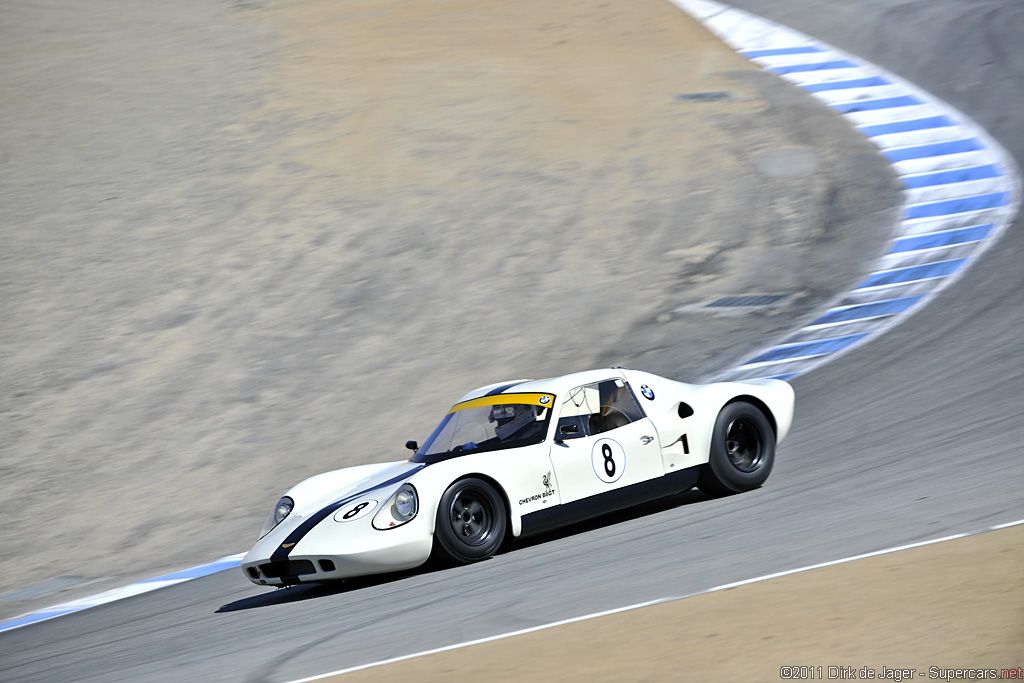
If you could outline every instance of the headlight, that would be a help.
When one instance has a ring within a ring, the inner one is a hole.
[[[289,496],[283,496],[277,503],[267,519],[261,531],[260,539],[272,530],[284,520],[292,511],[294,507],[294,502]]]
[[[374,528],[381,530],[391,529],[411,521],[416,515],[418,511],[418,496],[415,488],[410,484],[406,483],[401,486],[391,499],[387,505],[383,506],[374,518],[373,523]]]
[[[396,518],[402,519],[406,521],[413,518],[417,512],[418,502],[415,490],[409,485],[405,485],[396,493],[394,505]]]

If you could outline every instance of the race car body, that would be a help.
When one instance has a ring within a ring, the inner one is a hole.
[[[254,584],[282,586],[409,569],[423,564],[434,553],[463,564],[491,557],[507,538],[524,536],[697,487],[713,493],[739,492],[759,487],[770,474],[776,446],[787,435],[793,418],[794,392],[786,382],[770,379],[701,385],[687,384],[622,367],[589,371],[542,380],[522,380],[486,386],[467,394],[455,404],[422,446],[408,442],[415,455],[408,460],[340,469],[307,479],[288,491],[271,513],[256,544],[242,561],[242,570]]]

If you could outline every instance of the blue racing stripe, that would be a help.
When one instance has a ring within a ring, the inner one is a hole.
[[[848,60],[833,60],[835,61],[822,62],[807,64],[799,64],[784,66],[767,67],[768,70],[778,74],[783,74],[824,70],[851,68],[857,68],[859,65]]]
[[[936,116],[879,124],[858,127],[859,131],[869,138],[884,135],[954,126],[957,125],[946,116]]]
[[[905,188],[912,189],[977,180],[999,177],[1003,174],[999,166],[992,164],[940,171],[931,173],[900,177]]]
[[[338,500],[324,507],[301,522],[271,554],[270,561],[279,561],[286,560],[295,546],[307,533],[340,508],[356,500],[360,497],[372,491],[390,486],[406,479],[427,466],[427,464],[419,464],[418,466],[405,471],[396,476]]]
[[[869,87],[875,87],[891,85],[891,82],[881,77],[875,76],[870,77],[840,81],[830,81],[818,83],[800,85],[801,88],[811,93],[847,89]]]
[[[908,252],[962,244],[982,240],[987,236],[993,225],[984,225],[896,239],[889,254]]]
[[[924,295],[918,295],[884,301],[868,303],[829,311],[809,324],[810,326],[858,320],[896,314],[906,311],[922,299]]]
[[[743,50],[739,51],[740,55],[750,59],[761,57],[779,56],[801,54],[819,53],[825,51],[821,48],[816,46],[800,46],[795,47],[760,49]]]
[[[921,280],[948,276],[954,273],[967,262],[967,258],[960,258],[940,262],[891,270],[870,275],[854,289],[859,289],[903,283]]]
[[[751,360],[747,364],[766,362],[773,362],[803,357],[823,355],[829,353],[833,353],[845,349],[865,337],[868,333],[860,333],[829,339],[809,342],[790,344],[775,347]]]
[[[500,386],[493,389],[486,393],[485,396],[497,395],[505,392],[505,391],[525,382],[521,381],[515,382]]]
[[[1007,192],[996,192],[928,203],[911,205],[906,208],[903,219],[927,218],[945,216],[960,213],[983,210],[1005,206],[1007,202]]]
[[[851,113],[855,112],[913,106],[923,104],[921,100],[911,95],[900,96],[869,100],[860,100],[849,102],[831,104],[830,106],[841,113]]]
[[[954,154],[980,150],[985,148],[976,139],[970,138],[944,142],[886,150],[882,152],[889,160],[895,162],[907,160]]]

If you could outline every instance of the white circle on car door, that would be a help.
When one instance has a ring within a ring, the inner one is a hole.
[[[606,483],[613,483],[621,478],[626,466],[626,456],[623,447],[616,441],[607,438],[603,438],[594,443],[592,450],[592,463],[594,471],[598,478]]]

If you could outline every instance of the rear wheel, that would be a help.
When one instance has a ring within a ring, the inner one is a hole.
[[[713,494],[725,494],[747,491],[761,486],[770,474],[774,462],[775,438],[771,425],[765,415],[756,407],[746,402],[737,402],[728,405],[721,411],[716,421],[710,453],[709,462],[701,467],[697,486],[703,491]]]
[[[440,548],[448,558],[462,564],[483,560],[492,556],[502,544],[506,531],[506,511],[502,496],[486,481],[476,478],[467,478],[452,484],[442,496],[438,509],[435,528],[435,538]]]

